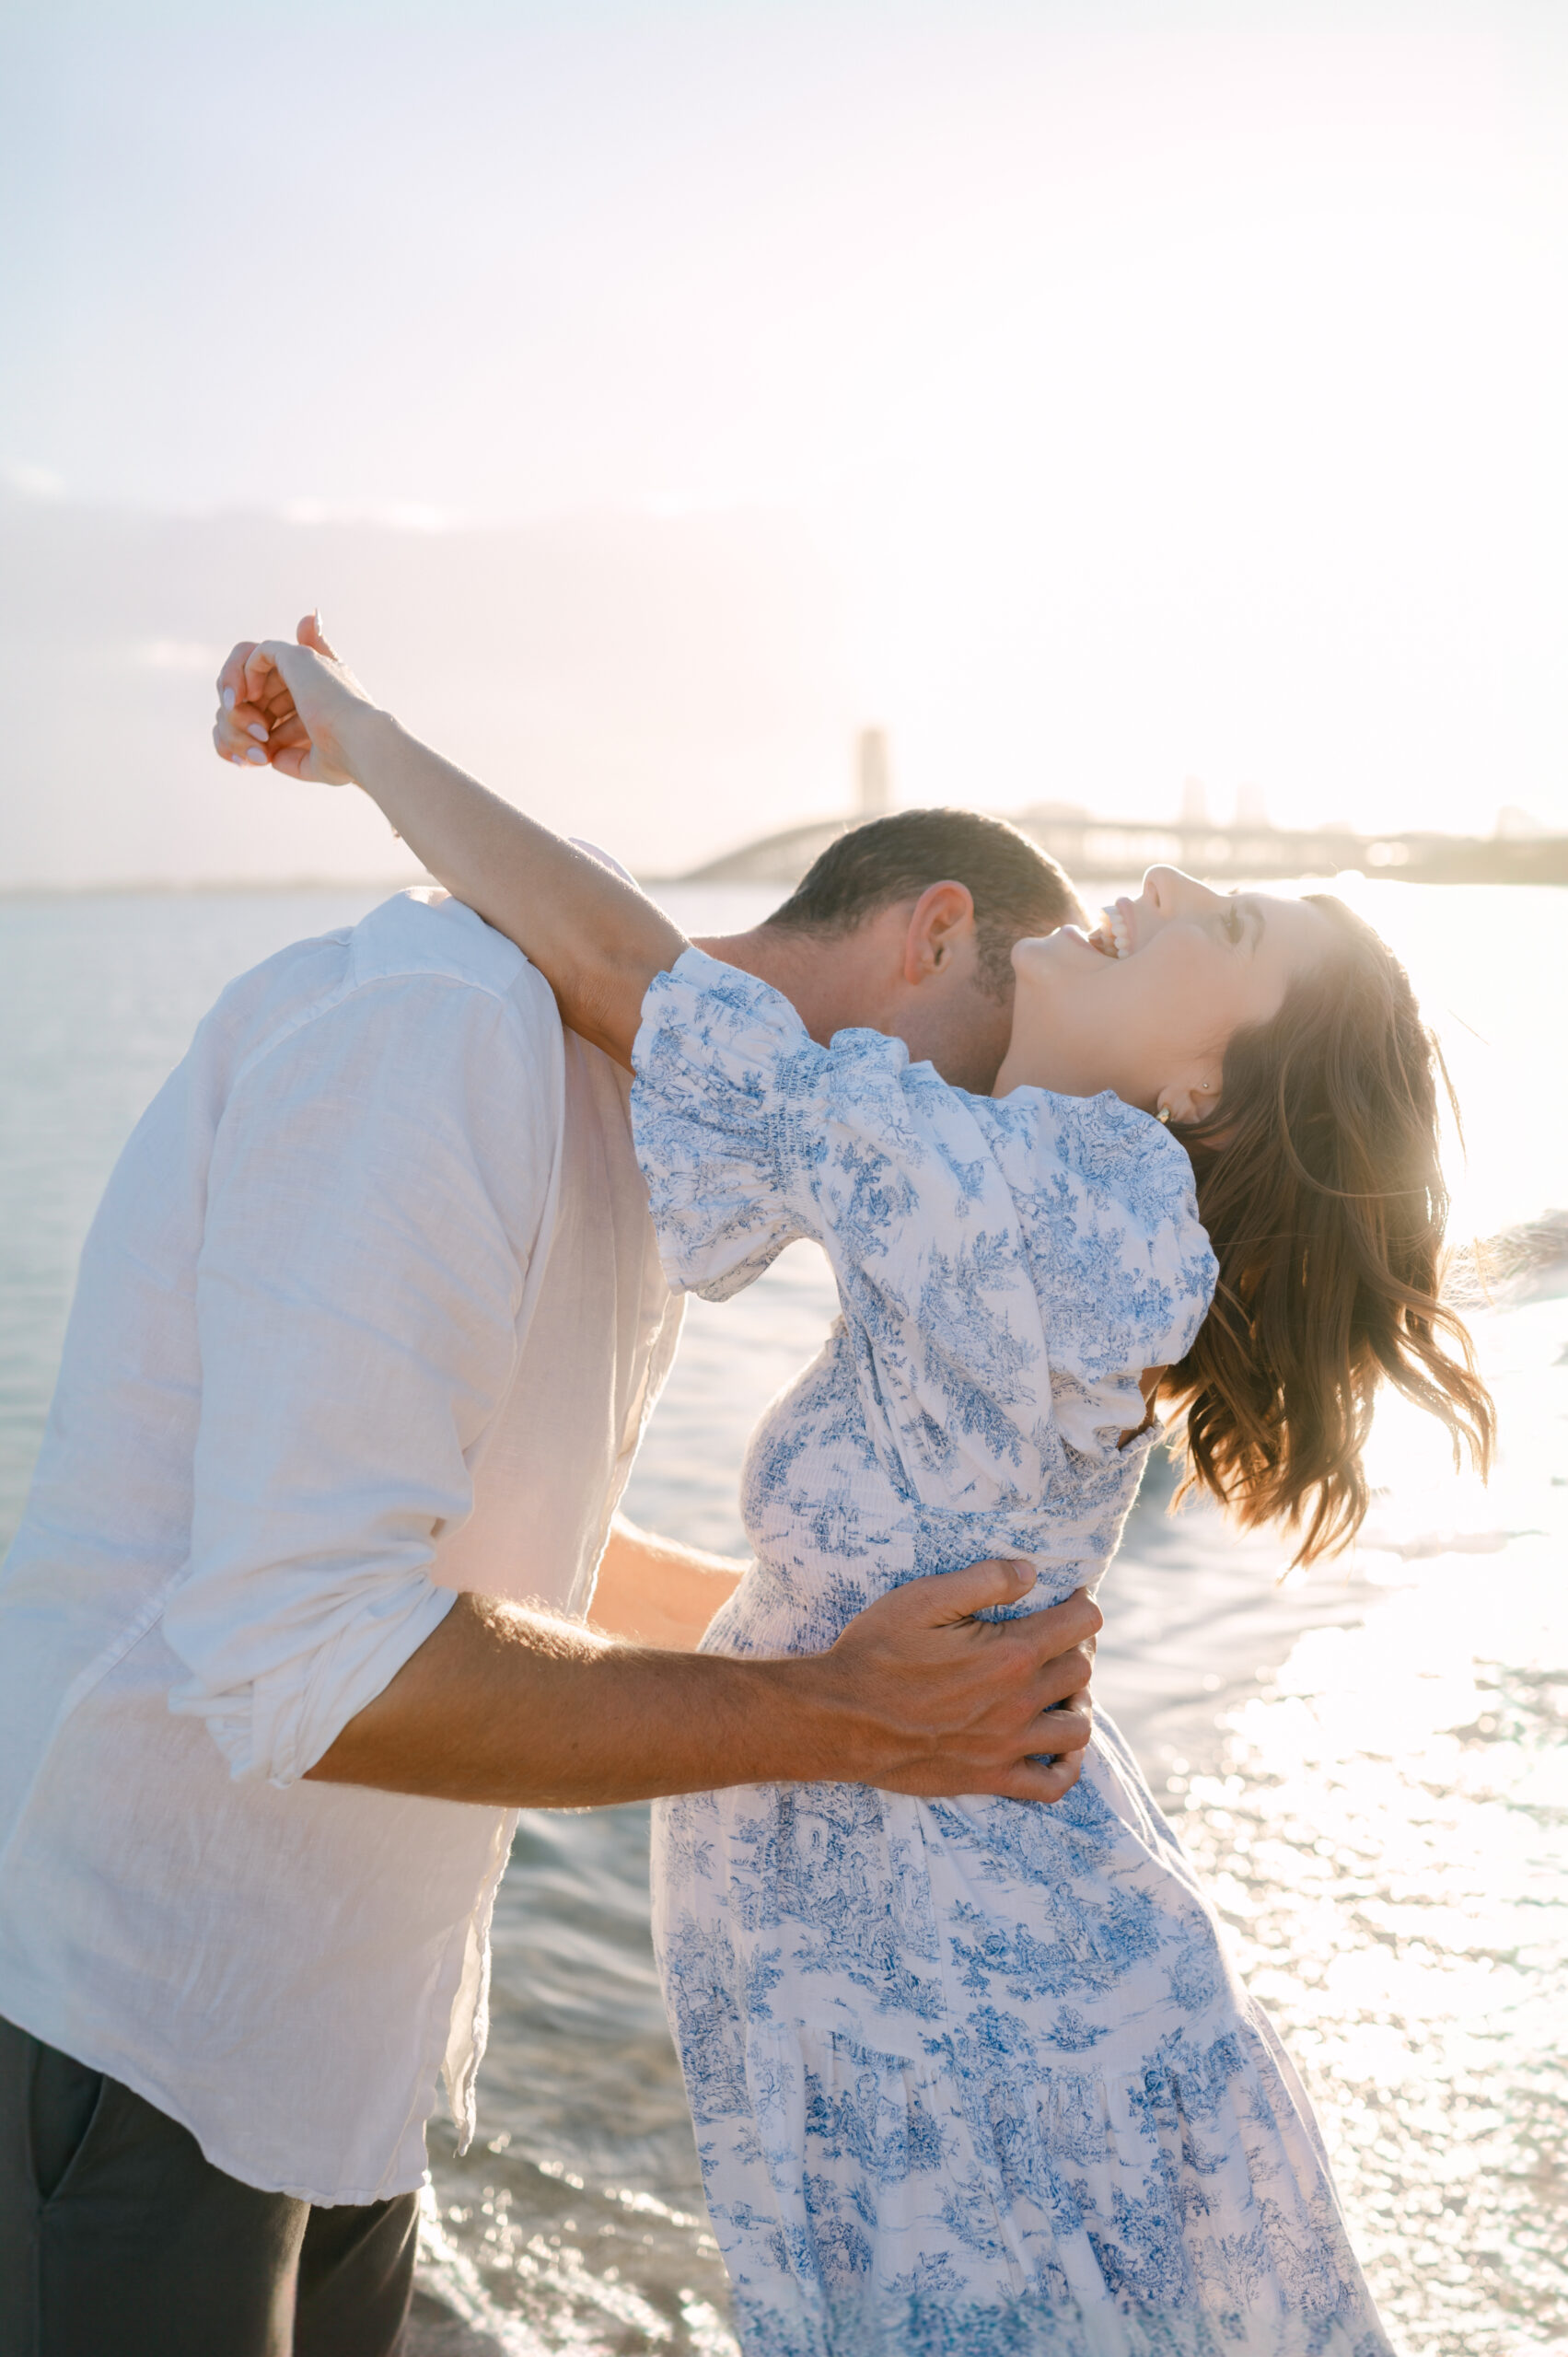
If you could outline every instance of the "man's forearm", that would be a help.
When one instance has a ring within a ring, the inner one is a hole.
[[[603,1805],[722,1785],[853,1773],[856,1758],[854,1712],[832,1700],[817,1662],[741,1662],[618,1643],[593,1631],[494,1600],[464,1595],[380,1695],[356,1715],[308,1773],[311,1778],[507,1807]]]
[[[823,1654],[785,1660],[735,1659],[622,1644],[578,1625],[487,1598],[465,1596],[308,1772],[315,1778],[459,1801],[512,1806],[585,1806],[734,1784],[816,1780],[867,1783],[929,1796],[990,1792],[1046,1802],[1060,1798],[1076,1778],[1091,1725],[1085,1696],[1098,1612],[1084,1594],[1014,1620],[989,1617],[1021,1599],[1035,1577],[1031,1566],[992,1561],[891,1589],[864,1608]]]

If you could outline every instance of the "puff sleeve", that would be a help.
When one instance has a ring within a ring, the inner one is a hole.
[[[1182,1353],[1208,1305],[1214,1267],[1196,1215],[1191,1167],[1181,1147],[1145,1116],[1108,1094],[1086,1101],[1024,1088],[1000,1104],[947,1086],[928,1064],[912,1066],[902,1042],[868,1030],[841,1032],[828,1050],[813,1042],[786,999],[756,979],[691,949],[650,987],[634,1053],[633,1128],[669,1283],[723,1300],[755,1280],[789,1241],[807,1236],[821,1243],[833,1267],[874,1440],[899,1488],[923,1504],[960,1509],[1039,1504],[1063,1444],[1101,1456],[1143,1415],[1137,1375]]]
[[[809,1236],[823,1245],[835,1271],[875,1443],[899,1489],[928,1504],[968,1508],[1040,1496],[1050,1452],[1050,1369],[1014,1198],[975,1118],[974,1101],[943,1083],[928,1065],[911,1066],[903,1043],[866,1030],[841,1033],[828,1051],[812,1042],[788,1002],[761,981],[691,950],[651,987],[634,1053],[633,1128],[669,1283],[722,1300],[753,1280],[790,1240]]]

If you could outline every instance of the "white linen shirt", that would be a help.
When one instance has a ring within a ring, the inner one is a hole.
[[[469,1589],[584,1610],[610,1520],[676,1344],[679,1306],[664,1282],[627,1123],[629,1076],[561,1027],[551,991],[517,948],[446,895],[412,892],[387,902],[354,929],[287,948],[226,991],[122,1155],[86,1245],[57,1390],[27,1512],[0,1580],[0,2015],[117,2079],[190,2128],[213,2163],[249,2184],[323,2202],[371,2202],[418,2185],[440,2075],[465,2138],[484,2035],[490,1910],[516,1818],[503,1810],[298,1780]]]

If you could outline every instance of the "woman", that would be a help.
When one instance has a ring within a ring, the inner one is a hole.
[[[636,1138],[671,1283],[726,1297],[801,1235],[828,1250],[843,1310],[820,1355],[767,1412],[747,1457],[744,1512],[758,1560],[704,1642],[730,1653],[815,1653],[881,1588],[983,1555],[1025,1555],[1040,1568],[1028,1609],[1097,1578],[1111,1557],[1156,1433],[1156,1397],[1185,1411],[1190,1477],[1249,1523],[1281,1522],[1306,1561],[1353,1537],[1366,1504],[1360,1457],[1376,1383],[1387,1377],[1487,1459],[1492,1417],[1462,1334],[1434,1299],[1443,1217],[1433,1051],[1401,970],[1372,932],[1334,900],[1225,899],[1162,869],[1089,940],[1072,929],[1018,946],[1013,1039],[992,1099],[951,1088],[881,1034],[853,1031],[820,1048],[777,993],[700,954],[639,894],[413,744],[331,662],[274,644],[255,652],[219,749],[242,752],[253,726],[280,768],[364,784],[432,869],[534,958],[575,1027],[633,1066]],[[1307,2104],[1267,2024],[1234,1979],[1210,1905],[1115,1729],[1102,1719],[1080,1782],[1054,1808],[995,1798],[929,1803],[855,1786],[745,1787],[662,1803],[656,1813],[655,1927],[713,2212],[749,2357],[991,2351],[1383,2353],[1388,2346],[1347,2242]]]

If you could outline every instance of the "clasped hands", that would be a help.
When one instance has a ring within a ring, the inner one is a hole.
[[[224,665],[217,680],[219,702],[212,734],[218,756],[242,767],[269,765],[285,775],[336,786],[355,782],[346,737],[355,720],[375,714],[377,708],[329,644],[315,612],[299,621],[295,644],[280,640],[238,642]]]

